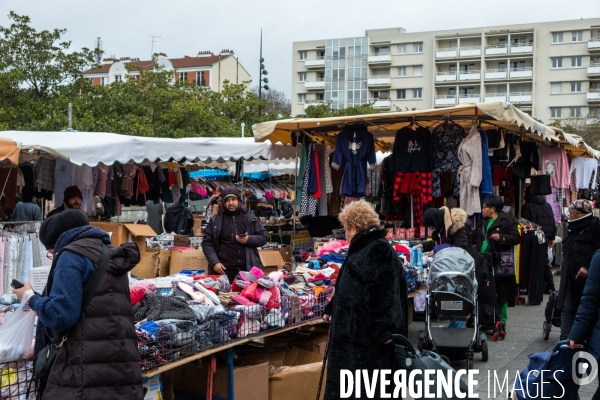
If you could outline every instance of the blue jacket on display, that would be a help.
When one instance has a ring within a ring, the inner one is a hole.
[[[376,164],[376,158],[373,135],[368,131],[366,127],[359,125],[352,125],[344,128],[338,136],[332,161],[332,167],[337,169],[343,166],[343,174],[341,186],[341,195],[358,198],[366,196],[366,188],[368,179],[367,174],[367,162],[371,165]]]
[[[487,135],[484,130],[480,128],[478,131],[480,133],[482,145],[482,178],[480,186],[480,195],[482,199],[493,194],[493,189],[492,174],[491,165],[488,152],[488,139]]]

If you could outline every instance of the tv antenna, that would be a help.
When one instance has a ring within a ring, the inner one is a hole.
[[[152,39],[150,39],[151,43],[151,58],[153,58],[154,54],[154,49],[153,51],[154,43],[159,41],[157,40],[161,38],[161,36],[151,35],[146,35],[148,36]]]

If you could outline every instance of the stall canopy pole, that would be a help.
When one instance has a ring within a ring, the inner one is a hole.
[[[295,169],[294,188],[295,196],[292,204],[293,214],[292,216],[293,220],[293,234],[291,242],[292,244],[292,251],[293,253],[296,249],[296,206],[298,199],[298,194],[297,185],[299,169],[299,157],[298,152],[300,143],[299,141],[300,133],[299,128],[296,132],[296,150],[295,148],[296,157],[295,155],[296,161]]]

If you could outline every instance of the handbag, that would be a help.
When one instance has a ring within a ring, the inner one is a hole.
[[[515,277],[515,264],[514,255],[513,251],[499,251],[499,259],[495,263],[495,275],[498,277]]]
[[[57,343],[52,343],[41,349],[35,362],[33,375],[35,379],[47,380],[50,374],[51,370],[59,351],[67,340],[71,330],[63,332],[61,340]],[[110,254],[108,246],[103,243],[103,249],[102,258],[100,264],[96,270],[92,280],[84,287],[81,312],[82,315],[94,296],[104,276],[110,260]],[[52,282],[53,273],[51,273],[47,287],[47,293],[49,293]],[[50,335],[46,326],[46,334],[53,340],[52,335]],[[56,256],[52,269],[55,267],[58,259]]]

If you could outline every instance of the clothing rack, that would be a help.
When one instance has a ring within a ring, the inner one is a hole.
[[[519,218],[519,223],[523,224],[524,225],[532,226],[538,230],[542,230],[542,227],[522,217]]]

